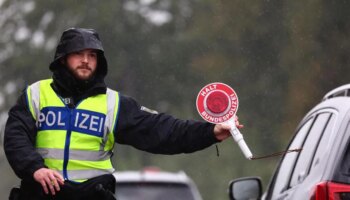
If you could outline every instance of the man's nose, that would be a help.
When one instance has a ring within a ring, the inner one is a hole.
[[[89,59],[87,54],[83,54],[82,58],[82,62],[87,63],[88,63]]]
[[[85,54],[83,54],[82,61],[82,62],[86,63],[89,62],[89,59],[87,55]]]

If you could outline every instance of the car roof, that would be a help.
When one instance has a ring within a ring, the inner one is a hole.
[[[313,113],[316,112],[321,109],[327,109],[325,108],[335,109],[341,115],[347,115],[350,109],[350,96],[328,96],[326,95],[322,100],[320,103],[315,106],[307,113],[302,121]]]
[[[113,173],[117,183],[128,182],[128,183],[133,182],[160,182],[175,183],[179,183],[186,184],[191,183],[191,182],[190,178],[182,171],[176,172],[155,171],[150,171],[145,170],[141,171],[125,171],[117,172]]]
[[[346,84],[329,91],[323,98],[323,100],[325,100],[336,97],[343,96],[350,96],[350,84]]]

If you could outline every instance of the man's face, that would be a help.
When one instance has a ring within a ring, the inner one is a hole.
[[[97,64],[97,53],[95,50],[91,49],[86,49],[80,51],[71,53],[67,55],[66,59],[67,65],[68,68],[77,79],[82,80],[89,80],[94,74],[96,70]]]

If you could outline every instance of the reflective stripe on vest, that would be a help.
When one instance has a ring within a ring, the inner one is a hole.
[[[117,92],[107,88],[106,94],[102,94],[87,98],[82,101],[73,109],[69,108],[64,104],[62,99],[57,95],[51,87],[52,79],[49,79],[36,82],[28,87],[26,92],[29,109],[33,117],[36,121],[36,125],[38,129],[36,140],[36,147],[37,151],[44,159],[45,163],[50,169],[54,169],[61,173],[66,180],[71,180],[80,182],[103,174],[111,174],[114,170],[110,159],[114,145],[114,129],[117,118],[119,106],[119,96]]]

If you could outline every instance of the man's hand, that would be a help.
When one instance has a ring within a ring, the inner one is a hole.
[[[218,139],[220,141],[224,140],[231,136],[230,129],[231,129],[230,125],[226,124],[216,124],[214,128],[214,134],[217,140]],[[235,116],[235,123],[237,128],[240,129],[244,127],[244,126],[239,123],[238,118],[239,117]]]
[[[49,194],[49,189],[51,193],[53,195],[57,194],[56,193],[56,191],[60,191],[60,185],[64,185],[64,180],[62,176],[56,171],[49,169],[45,168],[41,168],[34,172],[33,176],[35,180],[41,184],[43,189],[46,194]]]

